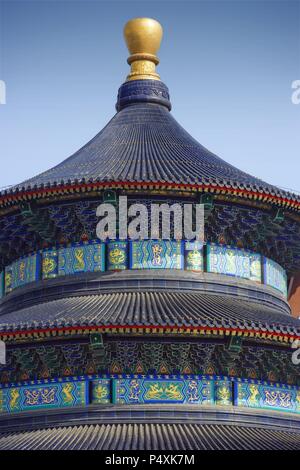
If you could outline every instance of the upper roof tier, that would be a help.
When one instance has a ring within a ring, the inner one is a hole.
[[[242,183],[246,186],[261,188],[268,188],[273,191],[278,192],[275,188],[237,169],[212,153],[201,145],[181,127],[169,112],[168,90],[161,82],[149,80],[140,80],[126,83],[120,88],[117,106],[119,110],[109,123],[92,140],[70,157],[55,167],[22,183],[25,187],[57,182],[72,182],[76,179],[119,182],[160,182],[183,183],[224,182],[230,185]]]
[[[116,114],[108,124],[89,142],[74,154],[58,165],[2,193],[1,196],[6,196],[47,187],[92,183],[167,183],[179,185],[211,185],[226,189],[230,188],[278,197],[288,201],[286,205],[300,206],[300,197],[282,190],[242,171],[227,163],[201,145],[179,125],[170,112],[171,107],[168,88],[160,80],[155,68],[158,61],[156,55],[162,35],[162,28],[155,20],[140,18],[128,22],[124,30],[127,43],[131,55],[128,60],[131,70],[126,81],[119,89]]]
[[[12,189],[21,191],[46,186],[70,184],[77,182],[131,182],[191,184],[213,184],[261,192],[284,197],[293,197],[280,189],[266,183],[234,167],[217,156],[198,143],[174,118],[169,111],[170,105],[168,89],[162,82],[155,80],[126,81],[119,90],[117,105],[118,112],[104,128],[90,141],[78,151],[58,165],[24,182]]]

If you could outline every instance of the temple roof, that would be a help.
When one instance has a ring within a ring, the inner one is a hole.
[[[106,126],[88,143],[60,164],[30,179],[11,189],[10,192],[51,186],[71,184],[75,182],[87,183],[92,182],[155,183],[187,184],[196,185],[206,184],[219,185],[229,188],[237,188],[297,199],[297,196],[288,193],[246,173],[229,164],[208,150],[199,143],[177,122],[169,111],[170,105],[167,87],[161,82],[153,80],[139,80],[125,83],[120,89],[117,106],[118,112]]]
[[[188,292],[179,293],[171,292],[124,292],[96,295],[86,295],[78,297],[68,297],[38,304],[9,313],[0,316],[0,333],[59,328],[93,326],[116,327],[120,328],[127,327],[158,327],[183,328],[194,327],[224,329],[234,329],[246,333],[251,331],[260,335],[291,335],[300,338],[300,321],[275,308],[255,302],[243,300],[237,297],[227,297],[218,295]]]
[[[57,166],[25,182],[24,187],[59,182],[66,182],[83,179],[100,181],[196,183],[225,181],[230,185],[241,183],[263,188],[269,187],[265,183],[235,168],[207,150],[189,135],[176,121],[164,106],[143,103],[130,106],[117,113],[107,126],[88,143],[68,159]],[[269,190],[277,191],[273,187]]]
[[[243,426],[216,424],[196,424],[140,423],[136,424],[123,423],[119,424],[96,424],[59,427],[17,432],[12,432],[0,434],[0,450],[81,450],[170,450],[296,450],[300,448],[300,432],[295,429],[290,432],[281,430],[256,426],[249,427]]]
[[[71,156],[58,165],[3,192],[0,196],[8,197],[17,193],[53,187],[95,183],[146,184],[192,185],[198,187],[203,185],[216,186],[226,189],[232,188],[276,197],[284,200],[274,202],[299,205],[300,197],[277,188],[236,168],[208,150],[199,143],[180,126],[170,113],[171,106],[168,88],[161,80],[155,68],[159,61],[157,55],[163,32],[161,25],[151,18],[135,18],[125,25],[124,33],[130,56],[127,61],[131,68],[129,75],[119,90],[116,107],[117,113],[107,125],[89,142]]]

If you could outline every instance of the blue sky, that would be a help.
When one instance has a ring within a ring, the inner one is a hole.
[[[7,103],[0,106],[0,187],[20,182],[53,166],[69,156],[95,135],[114,114],[118,88],[125,79],[129,69],[126,61],[128,54],[123,38],[123,26],[129,18],[140,16],[149,16],[158,19],[164,27],[164,37],[159,55],[161,62],[157,69],[170,91],[174,117],[202,144],[232,164],[268,182],[300,191],[300,105],[291,104],[292,82],[300,78],[300,1],[281,0],[253,1],[242,0],[228,1],[175,0],[145,1],[104,1],[74,0],[60,1],[0,0],[0,79],[5,81],[7,89]]]

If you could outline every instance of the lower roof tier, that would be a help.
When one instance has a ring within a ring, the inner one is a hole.
[[[33,424],[23,416],[18,419],[14,419],[12,423],[5,421],[6,429],[0,430],[0,450],[147,450],[284,450],[300,450],[300,434],[299,421],[275,418],[274,412],[264,416],[261,411],[259,415],[253,410],[248,415],[240,410],[231,413],[229,408],[214,408],[212,412],[196,410],[191,407],[167,406],[152,407],[148,405],[135,410],[134,418],[131,417],[131,408],[124,408],[122,412],[117,406],[109,409],[95,407],[93,411],[84,410],[84,416],[80,418],[81,409],[71,416],[76,418],[76,424],[69,422],[65,411],[59,410],[59,417],[45,413],[44,419],[48,424],[43,423],[42,417],[36,414],[30,418]]]
[[[122,292],[66,297],[26,307],[20,308],[0,316],[0,336],[11,337],[25,333],[39,333],[43,335],[48,331],[73,332],[100,328],[107,332],[111,331],[128,332],[133,330],[143,333],[171,333],[234,334],[289,341],[300,337],[300,321],[292,317],[279,308],[256,301],[246,300],[238,296],[228,295],[206,294],[202,292],[172,292],[141,291],[137,292]]]
[[[214,425],[186,424],[126,424],[122,424],[111,424],[81,425],[65,427],[40,429],[33,431],[23,431],[0,434],[0,450],[111,450],[115,451],[138,450],[267,450],[300,450],[300,433],[294,430],[288,431],[250,427],[218,424]]]

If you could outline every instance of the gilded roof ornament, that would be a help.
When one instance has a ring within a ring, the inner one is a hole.
[[[160,62],[156,55],[161,43],[163,32],[162,27],[158,21],[150,18],[135,18],[128,21],[124,28],[124,35],[127,46],[130,53],[131,54],[127,60],[128,64],[131,65],[131,70],[126,80],[128,81],[149,79],[154,80],[160,80],[160,78],[156,71],[156,65]]]

